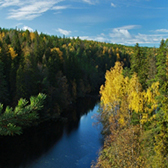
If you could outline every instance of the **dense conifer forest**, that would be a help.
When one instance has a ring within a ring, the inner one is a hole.
[[[17,111],[18,106],[24,111],[26,106],[30,106],[28,101],[31,96],[36,96],[41,93],[41,101],[44,101],[44,109],[36,114],[39,118],[39,121],[56,117],[57,118],[61,116],[64,109],[68,107],[68,105],[75,103],[78,98],[94,93],[98,93],[100,86],[104,81],[104,75],[107,69],[115,65],[116,60],[120,60],[124,62],[125,66],[129,67],[129,52],[131,52],[132,48],[125,48],[124,46],[114,45],[92,41],[80,40],[79,38],[73,39],[63,37],[51,36],[42,33],[25,31],[14,29],[0,29],[0,89],[0,101],[3,105],[1,108],[1,114],[0,121],[1,129],[0,133],[14,134],[13,129],[9,131],[13,124],[8,125],[8,117]],[[25,119],[25,123],[31,120],[31,116]],[[15,114],[13,119],[18,120],[17,114]],[[35,101],[40,96],[35,97]],[[29,115],[33,115],[31,110]],[[16,121],[15,122],[14,126],[17,126]]]
[[[140,47],[137,43],[134,47],[114,44],[104,43],[94,41],[82,40],[78,38],[71,38],[52,36],[46,34],[15,29],[0,29],[0,108],[0,135],[13,135],[22,133],[22,127],[31,126],[34,120],[38,122],[48,119],[61,117],[63,110],[75,102],[78,98],[87,96],[100,91],[101,99],[100,116],[100,120],[103,124],[104,146],[94,167],[130,167],[168,167],[168,115],[167,111],[168,97],[167,93],[168,83],[168,40],[162,40],[159,48],[154,48]]]

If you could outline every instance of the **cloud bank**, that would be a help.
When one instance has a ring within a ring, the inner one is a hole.
[[[79,38],[83,39],[92,40],[102,42],[114,43],[118,44],[129,45],[134,45],[137,43],[138,43],[143,46],[146,46],[144,45],[148,44],[148,46],[154,46],[154,44],[160,44],[161,39],[165,39],[168,38],[168,33],[167,35],[168,29],[161,29],[150,31],[154,33],[149,34],[145,34],[139,33],[137,34],[131,33],[132,28],[133,29],[138,29],[142,26],[138,25],[127,25],[122,27],[117,27],[110,30],[110,32],[102,33],[100,35],[94,36],[82,36]],[[158,47],[157,45],[156,47]]]
[[[28,0],[5,0],[4,2],[0,2],[0,8],[4,8],[8,7],[9,9],[9,14],[7,18],[9,19],[24,20],[31,20],[39,16],[45,12],[49,10],[59,10],[67,8],[64,6],[54,6],[60,2],[65,1],[63,0]]]

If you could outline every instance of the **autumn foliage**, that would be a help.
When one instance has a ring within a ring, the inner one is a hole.
[[[121,62],[116,62],[115,66],[106,72],[105,79],[106,77],[105,85],[102,85],[100,89],[101,99],[101,121],[103,124],[103,132],[105,136],[105,140],[103,149],[100,153],[97,163],[95,167],[107,168],[114,167],[128,168],[143,167],[165,167],[167,164],[165,159],[168,155],[167,146],[167,128],[165,127],[163,128],[163,121],[158,121],[160,116],[164,117],[160,114],[167,109],[161,108],[159,113],[158,111],[161,99],[157,97],[163,98],[164,96],[160,94],[159,89],[159,81],[153,82],[145,91],[139,81],[137,74],[134,72],[130,78],[123,75],[123,68]],[[152,158],[156,160],[152,162]],[[161,126],[163,129],[159,130]],[[156,130],[158,131],[156,134]]]

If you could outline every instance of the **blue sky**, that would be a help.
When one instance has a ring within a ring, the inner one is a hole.
[[[121,44],[134,46],[137,42],[142,46],[146,46],[159,47],[161,39],[165,39],[168,38],[168,0],[0,0],[0,28],[11,28],[28,29],[31,31],[36,31],[52,35],[71,37],[79,37],[82,39],[94,40],[104,42]]]

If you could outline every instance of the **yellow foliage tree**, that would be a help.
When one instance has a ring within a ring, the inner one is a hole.
[[[35,38],[35,33],[34,32],[30,32],[30,37],[32,42]]]
[[[102,116],[104,111],[106,116],[108,112],[109,117],[110,116],[117,117],[120,124],[124,126],[125,125],[127,124],[129,116],[128,118],[129,113],[124,112],[126,111],[129,110],[128,101],[127,96],[128,98],[128,92],[129,80],[127,76],[125,79],[122,73],[123,68],[120,62],[116,62],[115,67],[113,68],[111,68],[111,70],[106,72],[105,78],[106,78],[105,86],[102,85],[100,89],[101,99],[103,109]]]
[[[5,33],[3,32],[1,33],[0,34],[0,41],[2,41],[5,36]]]
[[[145,163],[145,158],[141,155],[143,147],[141,146],[141,142],[140,138],[143,133],[143,126],[146,122],[150,121],[156,117],[154,113],[158,105],[156,98],[159,94],[159,82],[154,83],[146,90],[148,91],[143,91],[140,83],[136,74],[133,74],[131,78],[125,77],[122,74],[123,68],[121,62],[116,62],[115,66],[111,70],[106,72],[105,79],[106,77],[105,85],[102,85],[100,89],[101,99],[101,104],[102,110],[101,117],[104,128],[104,132],[108,135],[105,141],[104,148],[98,160],[97,167],[144,167]],[[139,121],[136,125],[132,123],[133,117],[133,113],[136,113],[139,117]]]
[[[25,46],[22,50],[24,54],[25,57],[29,56],[32,51],[32,50],[29,46]]]
[[[103,49],[103,54],[105,54],[107,50],[107,47],[104,46]]]
[[[63,53],[59,48],[55,47],[51,49],[51,52],[56,51],[58,53],[60,60],[63,60],[63,56],[62,58],[63,54]]]
[[[117,60],[120,60],[120,56],[118,52],[116,55],[117,56]]]
[[[14,47],[9,46],[9,51],[12,59],[13,59],[18,55],[13,48]]]

